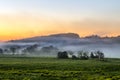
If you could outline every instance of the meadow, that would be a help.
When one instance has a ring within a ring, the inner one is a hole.
[[[0,80],[120,80],[120,59],[106,59],[105,61],[101,61],[94,59],[86,60],[82,60],[64,59],[51,58],[31,57],[0,57]]]

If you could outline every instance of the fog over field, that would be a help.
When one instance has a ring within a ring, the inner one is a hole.
[[[53,45],[49,44],[48,45],[44,43],[35,43],[37,42],[31,43],[33,42],[29,43],[24,43],[20,42],[22,43],[18,42],[17,43],[15,42],[16,43],[12,42],[8,42],[6,43],[0,43],[0,48],[5,49],[10,48],[12,46],[19,46],[20,47],[16,53],[14,54],[22,54],[21,50],[22,50],[30,46],[38,44],[36,45],[38,45],[37,50],[38,50],[37,54],[34,53],[31,55],[35,56],[33,55],[38,55],[39,54],[39,50],[44,47],[47,47],[52,46],[59,49],[59,51],[74,51],[72,52],[76,53],[81,50],[90,51],[88,52],[100,50],[101,51],[105,54],[105,57],[114,58],[120,58],[120,44],[89,44],[75,45],[63,45],[65,46],[60,45],[52,44]],[[40,54],[43,56],[56,56],[57,54],[58,53],[53,53],[53,54],[48,52],[47,54],[43,53]],[[9,52],[8,54],[10,54]]]
[[[72,50],[76,52],[77,51],[82,50],[91,51],[95,51],[99,50],[103,52],[105,55],[105,57],[114,58],[120,58],[120,51],[119,47],[120,49],[120,44],[104,45],[90,44],[92,45],[88,45],[74,46],[68,46],[61,48],[64,50]]]
[[[45,36],[40,36],[28,38],[24,39],[16,40],[7,41],[9,42],[0,43],[0,48],[1,48],[0,52],[4,54],[21,55],[34,56],[38,56],[43,57],[41,56],[50,57],[56,57],[58,52],[63,51],[72,51],[76,56],[78,52],[84,50],[82,51],[86,51],[90,53],[96,51],[102,51],[105,55],[105,57],[114,58],[120,58],[120,36],[116,37],[105,37],[103,38],[99,36],[95,35],[89,36],[82,38],[77,34],[75,33],[62,33],[60,34],[56,34]]]

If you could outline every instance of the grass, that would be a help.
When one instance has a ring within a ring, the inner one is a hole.
[[[0,80],[120,80],[120,59],[107,59],[107,61],[103,62],[105,61],[91,60],[78,60],[66,59],[48,58],[30,57],[0,57]]]

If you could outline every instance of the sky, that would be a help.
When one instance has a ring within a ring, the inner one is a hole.
[[[104,36],[115,36],[120,35],[120,0],[0,0],[0,39],[1,41],[5,41],[9,40],[25,38],[35,36],[40,36],[52,34],[61,33],[68,33],[70,32],[77,33],[82,37],[95,34],[97,35]]]

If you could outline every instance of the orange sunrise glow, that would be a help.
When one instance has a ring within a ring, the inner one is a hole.
[[[96,3],[99,5],[91,5],[94,3],[81,2],[76,0],[72,3],[71,1],[67,3],[63,1],[58,4],[59,3],[55,1],[47,3],[48,2],[40,1],[35,1],[33,4],[32,1],[28,2],[20,1],[21,0],[17,1],[16,1],[8,3],[4,1],[2,2],[0,1],[0,25],[0,39],[1,41],[5,41],[9,40],[18,39],[36,36],[40,36],[58,33],[66,33],[70,32],[77,33],[82,37],[94,34],[102,36],[118,36],[120,33],[120,20],[119,16],[120,10],[119,11],[118,7],[120,8],[117,4],[108,3],[108,5],[107,5],[104,3],[100,3],[96,1]],[[62,4],[67,5],[65,6],[61,6]],[[84,5],[79,5],[82,3],[84,3]],[[98,7],[96,8],[94,10],[94,7]],[[20,4],[17,3],[21,2],[20,3]],[[23,5],[23,6],[20,5],[24,4]],[[73,7],[70,6],[73,5]],[[71,9],[68,8],[71,7]],[[88,7],[88,9],[85,8]],[[90,5],[89,7],[87,6]],[[116,5],[118,6],[117,8]],[[100,7],[103,6],[105,7]],[[75,5],[76,3],[76,7]],[[32,4],[32,8],[31,6]],[[111,11],[112,9],[112,13]]]

